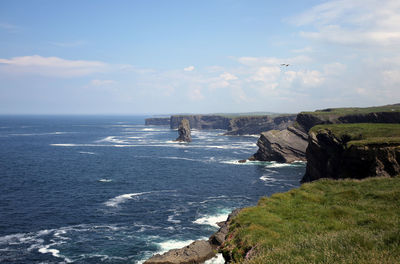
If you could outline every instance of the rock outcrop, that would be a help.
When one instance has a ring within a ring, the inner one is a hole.
[[[158,118],[146,118],[145,121],[145,125],[170,125],[170,117],[162,117]]]
[[[217,224],[221,227],[220,228],[217,232],[210,236],[209,241],[209,242],[211,245],[219,247],[220,246],[225,242],[227,234],[228,234],[229,230],[229,225],[231,221],[241,210],[242,209],[236,209],[230,213],[226,221]]]
[[[400,104],[379,107],[363,108],[338,108],[319,110],[312,112],[303,112],[297,115],[296,120],[293,125],[280,132],[274,131],[273,130],[262,133],[257,143],[259,149],[256,154],[249,158],[251,160],[289,162],[296,160],[306,160],[306,148],[308,144],[308,133],[310,129],[316,125],[323,124],[359,123],[400,123]]]
[[[261,133],[259,140],[257,142],[258,150],[249,160],[271,161],[275,161],[285,163],[290,163],[296,161],[305,161],[305,151],[307,147],[307,139],[308,135],[301,130],[293,127],[288,127],[287,129],[280,131],[276,130],[272,130],[265,132]]]
[[[191,142],[192,140],[191,136],[191,132],[189,122],[187,119],[182,119],[178,129],[178,133],[179,135],[176,141],[183,142]]]
[[[346,135],[337,135],[328,128],[315,131],[310,131],[309,138],[309,142],[306,153],[307,161],[306,172],[301,182],[308,182],[322,178],[331,178],[335,179],[348,178],[354,178],[358,179],[376,176],[391,176],[400,175],[400,143],[392,142],[388,141],[387,143],[377,142],[365,140],[358,144],[349,144],[350,136]]]
[[[257,135],[263,132],[271,130],[281,130],[285,129],[292,124],[296,117],[296,115],[280,115],[278,116],[265,115],[261,116],[252,116],[236,117],[231,119],[228,129],[228,132],[225,133],[225,135]]]
[[[215,251],[215,247],[212,246],[208,241],[202,240],[198,240],[185,247],[180,249],[174,249],[167,252],[162,255],[159,254],[155,255],[143,263],[148,264],[172,264],[201,263],[211,258],[216,255]]]
[[[219,223],[220,228],[217,232],[210,236],[209,240],[198,240],[180,249],[173,249],[163,254],[157,254],[145,261],[144,264],[193,264],[202,263],[205,261],[214,257],[219,248],[224,243],[229,230],[229,225],[232,219],[239,213],[241,209],[235,209],[228,217],[226,221]]]

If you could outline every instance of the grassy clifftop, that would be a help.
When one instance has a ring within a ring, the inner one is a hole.
[[[316,133],[323,130],[331,132],[337,138],[347,143],[347,146],[356,145],[381,144],[394,144],[400,143],[400,124],[392,124],[370,123],[358,123],[354,124],[341,124],[319,125],[313,127],[310,131]]]
[[[359,108],[355,107],[343,108],[330,108],[322,110],[317,110],[313,112],[301,112],[305,114],[320,115],[335,115],[340,116],[358,114],[365,114],[381,112],[400,112],[400,104],[392,104],[394,105],[390,105],[371,107]]]
[[[397,263],[400,258],[400,184],[400,177],[393,178],[370,178],[362,181],[354,180],[322,180],[307,184],[303,184],[300,188],[284,193],[279,193],[260,200],[257,206],[243,209],[239,215],[232,221],[227,241],[223,250],[225,255],[231,255],[236,262],[253,264],[264,263]]]

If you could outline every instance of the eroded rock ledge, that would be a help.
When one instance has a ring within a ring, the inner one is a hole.
[[[205,261],[214,257],[224,242],[229,230],[229,224],[233,217],[234,217],[239,213],[241,209],[236,209],[228,216],[227,220],[217,224],[221,227],[217,232],[210,236],[209,240],[199,240],[195,241],[189,245],[179,249],[174,249],[167,252],[163,254],[157,254],[152,257],[143,263],[146,264],[193,264],[202,263]]]

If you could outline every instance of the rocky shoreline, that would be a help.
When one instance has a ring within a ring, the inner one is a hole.
[[[197,240],[191,243],[191,244],[179,249],[173,249],[163,254],[157,254],[153,256],[144,262],[144,264],[174,264],[201,263],[212,258],[216,256],[224,242],[229,230],[229,225],[233,217],[234,217],[239,213],[241,209],[235,209],[228,217],[226,221],[218,223],[219,230],[210,236],[208,240]],[[229,256],[224,256],[225,260],[229,259]]]
[[[318,110],[314,112],[304,112],[297,115],[294,123],[279,130],[272,129],[261,133],[260,137],[257,143],[259,150],[248,160],[271,161],[289,163],[300,160],[307,161],[307,167],[302,182],[308,182],[323,178],[355,178],[359,179],[372,176],[394,176],[400,174],[400,104],[380,107],[366,108],[345,108]],[[161,255],[157,254],[146,261],[145,264],[168,264],[201,263],[214,257],[219,251],[223,253],[224,259],[228,262],[232,259],[231,252],[222,249],[227,237],[231,221],[242,209],[238,209],[233,211],[225,222],[219,223],[220,229],[207,240],[198,240],[183,248],[171,250]],[[217,128],[222,129],[230,120],[206,116],[193,116],[186,121],[201,129],[214,127],[210,125],[214,120]],[[178,120],[183,121],[182,115],[178,118],[171,118],[171,128]],[[348,128],[349,124],[360,130],[360,134],[355,134],[352,127]],[[394,132],[389,135],[391,140],[384,134],[390,128]],[[321,125],[321,129],[315,131],[316,126]],[[374,129],[382,135],[374,133]],[[346,129],[348,130],[347,134],[342,131]],[[240,164],[247,160],[240,160]],[[264,119],[264,124],[269,122]],[[244,126],[239,121],[239,126]],[[336,126],[331,128],[330,124]],[[249,118],[244,123],[249,122]]]

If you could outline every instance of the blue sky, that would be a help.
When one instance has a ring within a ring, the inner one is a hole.
[[[277,112],[295,112],[329,107],[381,105],[400,102],[400,2],[396,0],[363,0],[247,1],[243,0],[183,1],[151,0],[143,1],[12,1],[0,1],[0,114],[149,114],[270,111]],[[287,68],[282,63],[290,64]]]

